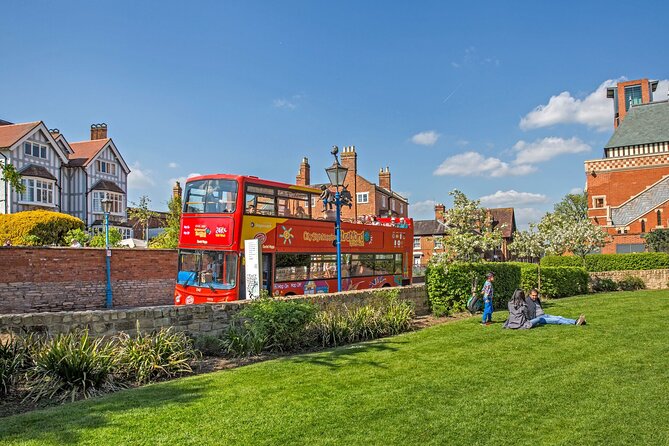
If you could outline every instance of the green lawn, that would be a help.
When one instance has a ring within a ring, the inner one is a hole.
[[[546,312],[568,316],[587,315],[588,326],[553,326],[517,331],[503,330],[501,322],[484,328],[473,318],[387,339],[314,354],[301,355],[118,393],[110,396],[0,420],[0,444],[181,445],[260,444],[282,445],[347,444],[405,445],[410,444],[552,444],[669,445],[669,291],[644,291],[576,297],[551,302]],[[495,322],[504,321],[504,313],[495,313]]]

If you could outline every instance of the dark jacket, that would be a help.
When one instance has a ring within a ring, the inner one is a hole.
[[[509,316],[504,325],[504,328],[515,329],[527,329],[531,328],[528,317],[527,312],[527,304],[523,301],[516,303],[512,300],[508,302]]]
[[[525,299],[525,301],[527,308],[527,315],[528,319],[533,319],[537,317],[543,316],[545,314],[542,308],[540,300],[533,301],[528,295]]]

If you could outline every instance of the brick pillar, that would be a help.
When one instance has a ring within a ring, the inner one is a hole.
[[[352,196],[353,200],[353,205],[350,210],[346,207],[342,207],[342,215],[357,220],[358,216],[357,198],[356,194],[358,190],[357,179],[357,155],[355,146],[347,146],[342,148],[341,155],[340,154],[341,165],[348,169],[345,184]]]
[[[310,166],[307,157],[304,157],[300,165],[299,172],[296,178],[296,185],[301,185],[306,186],[310,185]]]

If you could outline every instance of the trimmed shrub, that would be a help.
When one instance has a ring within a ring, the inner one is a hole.
[[[618,286],[621,290],[626,291],[632,291],[646,288],[645,287],[645,283],[641,278],[629,275],[618,282]]]
[[[4,243],[5,240],[9,240],[14,245],[61,245],[65,244],[64,237],[70,230],[77,229],[83,230],[85,226],[83,221],[75,217],[63,213],[41,210],[19,212],[14,214],[0,215],[0,240]]]
[[[506,308],[507,303],[514,291],[520,283],[521,277],[521,269],[518,264],[504,263],[433,263],[428,265],[426,276],[428,299],[432,312],[438,316],[445,315],[465,310],[467,300],[471,296],[473,279],[477,278],[477,289],[479,293],[485,281],[485,276],[488,271],[495,272],[494,297],[493,304],[495,308]]]
[[[143,334],[138,330],[138,334],[132,337],[125,333],[120,334],[115,338],[116,350],[116,355],[118,362],[118,374],[124,381],[140,384],[144,384],[163,379],[167,379],[192,373],[192,363],[199,358],[198,352],[194,349],[192,340],[182,332],[176,332],[170,327],[151,334]]]
[[[69,399],[73,401],[80,396],[86,398],[110,391],[116,390],[121,387],[115,380],[114,373],[115,359],[114,348],[111,342],[100,339],[91,339],[86,331],[61,335],[45,340],[33,357],[34,364],[28,372],[29,397],[35,401],[45,398],[62,400]]]
[[[613,280],[609,278],[605,278],[595,277],[592,281],[592,288],[593,292],[609,292],[618,290],[618,284]]]
[[[593,272],[608,271],[631,270],[641,270],[662,269],[669,268],[669,254],[657,252],[651,253],[608,254],[597,254],[587,255],[585,259],[585,264],[587,271]]]
[[[117,228],[111,227],[109,229],[109,247],[118,247],[123,238],[121,232]],[[104,230],[103,230],[92,237],[88,243],[89,247],[106,247],[106,239]]]
[[[540,292],[546,297],[556,298],[588,293],[588,288],[589,276],[583,267],[542,267],[541,272],[541,281]]]
[[[561,256],[554,255],[550,256],[546,256],[541,259],[541,267],[584,267],[584,261],[581,257],[572,255],[573,256]]]

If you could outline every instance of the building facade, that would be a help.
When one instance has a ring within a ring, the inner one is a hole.
[[[342,206],[342,220],[357,221],[367,216],[394,217],[399,218],[408,216],[408,200],[396,192],[392,191],[391,182],[391,173],[389,167],[381,168],[378,175],[378,183],[373,183],[358,173],[357,153],[354,146],[343,147],[340,155],[341,165],[348,169],[345,184],[353,199],[351,207]],[[320,184],[311,184],[310,171],[310,166],[307,158],[303,158],[296,179],[296,185],[320,187]],[[313,202],[312,207],[318,206],[317,209],[322,209],[321,204]]]
[[[21,175],[25,191],[21,193],[13,189],[7,181],[0,185],[0,213],[8,214],[28,210],[43,209],[66,213],[81,219],[89,229],[98,230],[102,228],[104,215],[101,201],[106,197],[113,201],[110,216],[110,224],[118,229],[126,239],[132,236],[132,230],[127,224],[127,177],[130,170],[111,138],[107,137],[107,124],[95,124],[91,126],[91,140],[70,143],[57,129],[48,129],[42,121],[14,124],[0,120],[0,162],[12,164]]]
[[[644,234],[659,228],[669,228],[669,101],[653,102],[652,93],[657,87],[657,82],[642,79],[621,83],[609,90],[607,96],[615,100],[614,111],[614,133],[604,148],[603,159],[589,160],[584,163],[588,201],[588,215],[593,223],[601,226],[611,237],[611,241],[602,248],[602,253],[617,253],[640,252],[646,250]],[[620,102],[622,97],[627,102]]]

